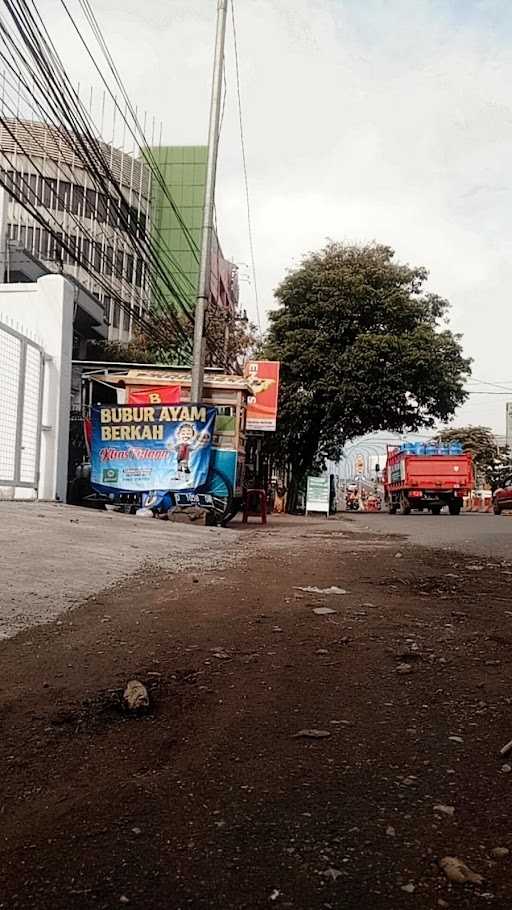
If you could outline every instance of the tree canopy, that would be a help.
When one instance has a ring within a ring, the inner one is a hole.
[[[478,482],[490,484],[493,489],[500,485],[506,479],[512,475],[512,460],[508,450],[498,452],[495,436],[490,428],[478,425],[474,426],[453,427],[447,428],[438,433],[436,439],[441,442],[447,443],[455,441],[461,442],[464,450],[472,454]]]
[[[257,336],[256,327],[245,318],[227,317],[217,309],[208,313],[207,332],[206,366],[214,366],[226,371],[242,373],[244,361],[255,348]],[[163,348],[142,332],[136,330],[131,340],[127,342],[109,341],[89,342],[87,356],[92,360],[116,362],[169,365],[185,365],[190,361],[191,355],[190,351],[184,351],[179,348]]]
[[[278,459],[291,462],[295,475],[303,474],[326,458],[338,458],[346,440],[379,430],[409,432],[449,419],[466,398],[464,383],[470,372],[470,360],[464,357],[460,337],[446,328],[447,300],[424,289],[428,274],[425,268],[400,264],[391,247],[375,244],[359,246],[330,242],[322,251],[308,255],[299,267],[290,272],[275,291],[279,306],[271,315],[264,355],[281,361],[281,391],[278,429],[270,443]]]

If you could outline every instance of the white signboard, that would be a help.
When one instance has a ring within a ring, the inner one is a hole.
[[[308,476],[307,481],[306,512],[306,516],[311,512],[316,512],[325,513],[328,518],[329,514],[330,488],[329,477],[325,476],[320,477]]]
[[[512,446],[512,402],[506,402],[506,443],[508,447]]]

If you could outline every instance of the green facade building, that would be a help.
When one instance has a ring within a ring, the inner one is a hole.
[[[182,219],[194,241],[198,252],[200,249],[207,162],[207,147],[198,146],[153,147],[152,154],[162,176],[163,182],[179,210]],[[153,177],[151,197],[152,226],[155,249],[160,252],[161,263],[164,267],[167,260],[161,246],[169,252],[184,274],[180,275],[179,269],[173,272],[173,277],[190,300],[193,307],[199,275],[199,251],[195,258],[184,231],[163,187]],[[166,297],[169,293],[163,291]]]
[[[169,146],[152,148],[151,153],[162,177],[161,184],[152,176],[151,205],[152,233],[154,247],[163,269],[172,273],[172,279],[188,302],[190,311],[194,310],[198,286],[202,223],[205,192],[208,150],[206,146]],[[218,240],[214,235],[212,246],[210,292],[210,305],[217,305],[227,314],[234,314],[238,301],[238,288],[235,267],[223,257]],[[155,313],[162,304],[176,307],[176,302],[166,285],[159,280],[159,290],[151,303]],[[169,195],[178,209],[183,225],[170,203]],[[195,245],[195,255],[191,248],[189,237]]]

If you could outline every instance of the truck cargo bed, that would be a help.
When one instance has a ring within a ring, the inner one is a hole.
[[[428,489],[470,489],[473,481],[472,460],[470,455],[415,455],[402,454],[395,456],[391,456],[388,462],[387,483],[392,490],[421,488]]]

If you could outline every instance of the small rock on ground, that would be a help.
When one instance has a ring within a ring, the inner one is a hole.
[[[476,884],[481,884],[484,880],[482,876],[469,868],[463,861],[456,857],[447,856],[440,860],[439,864],[448,879],[453,882],[462,883],[470,882]]]
[[[396,673],[400,675],[404,675],[409,674],[413,672],[413,668],[410,664],[403,662],[396,667]]]
[[[449,806],[441,804],[438,804],[433,807],[435,812],[443,814],[447,816],[453,816],[455,812],[455,808],[453,806]]]

